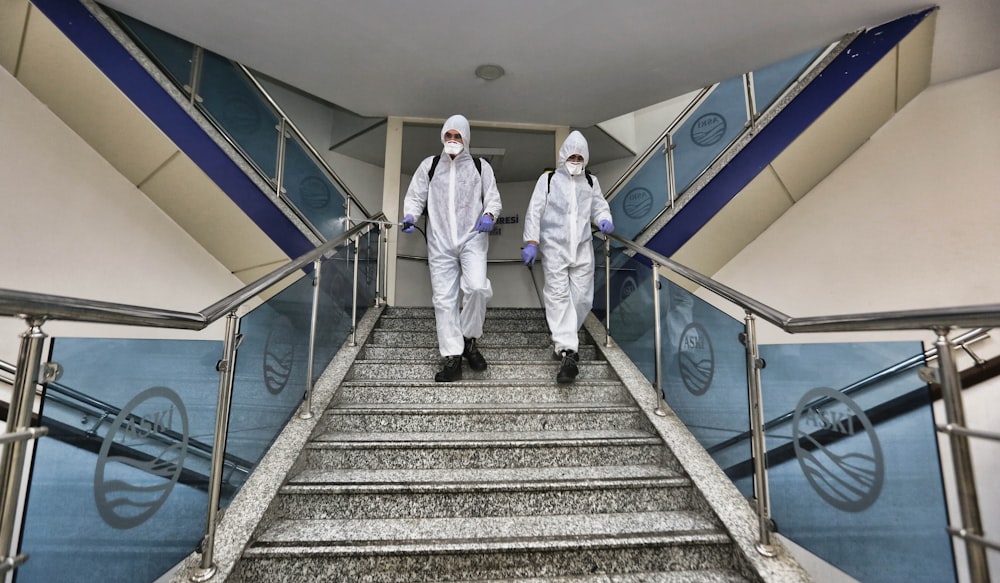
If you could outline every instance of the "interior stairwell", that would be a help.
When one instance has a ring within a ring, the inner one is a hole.
[[[603,328],[591,315],[581,335],[580,375],[572,385],[558,385],[545,319],[541,309],[491,308],[479,346],[491,365],[485,372],[473,372],[465,364],[462,382],[434,383],[439,364],[432,308],[371,308],[360,325],[358,343],[321,380],[331,398],[320,398],[301,451],[293,451],[279,439],[269,456],[289,452],[288,474],[268,480],[273,486],[248,484],[226,512],[220,533],[241,522],[248,536],[220,536],[233,546],[227,581],[409,581],[705,581],[804,581],[809,579],[781,548],[777,558],[764,558],[752,549],[755,519],[745,501],[674,415],[656,416],[653,389],[620,351],[604,346]],[[255,505],[261,510],[258,522],[245,520]]]

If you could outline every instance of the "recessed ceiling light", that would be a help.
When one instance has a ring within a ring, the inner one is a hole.
[[[495,64],[483,64],[476,68],[475,72],[476,76],[487,81],[491,81],[502,77],[505,73],[504,69],[500,66]]]

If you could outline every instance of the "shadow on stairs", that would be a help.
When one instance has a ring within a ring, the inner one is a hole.
[[[782,549],[778,559],[765,559],[752,551],[753,519],[748,506],[718,468],[700,468],[710,457],[694,455],[694,471],[728,483],[707,495],[662,436],[673,433],[694,441],[675,417],[660,418],[647,414],[653,389],[619,352],[594,341],[601,329],[591,315],[581,335],[580,374],[572,385],[559,385],[543,311],[536,309],[490,308],[479,346],[490,366],[476,373],[465,364],[463,381],[436,384],[432,379],[441,366],[431,308],[385,308],[371,329],[262,516],[227,581],[249,582],[348,581],[668,582],[807,581],[807,577]]]

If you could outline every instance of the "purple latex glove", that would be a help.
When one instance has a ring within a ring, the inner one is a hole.
[[[526,266],[530,266],[534,263],[537,257],[537,245],[533,244],[530,244],[523,248],[521,253],[522,259]]]
[[[414,231],[415,225],[415,218],[411,215],[407,214],[404,218],[402,224],[402,233],[410,233]]]
[[[494,222],[492,218],[488,215],[483,215],[478,221],[475,226],[475,231],[482,233],[492,231],[494,226]]]
[[[599,230],[604,234],[611,234],[614,230],[614,226],[612,222],[606,219],[604,219],[599,222]]]

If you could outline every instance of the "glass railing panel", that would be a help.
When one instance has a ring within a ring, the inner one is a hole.
[[[258,168],[263,175],[272,180],[276,178],[276,166],[280,118],[261,98],[257,90],[241,70],[229,60],[205,50],[203,57],[199,88],[200,104],[202,109],[231,139],[235,144]]]
[[[748,122],[743,77],[739,76],[722,82],[677,130],[673,136],[675,146],[674,159],[676,193],[683,193],[695,180],[745,129]]]
[[[120,13],[112,13],[118,20],[124,28],[131,32],[136,41],[143,49],[157,64],[159,68],[171,76],[175,85],[185,90],[186,95],[190,95],[190,89],[192,58],[194,46],[188,42]]]
[[[767,364],[762,373],[764,422],[772,421],[766,432],[771,508],[778,532],[861,581],[955,582],[952,546],[946,528],[948,521],[929,387],[919,378],[916,366],[869,383],[859,382],[923,352],[918,342],[763,345],[760,351]],[[732,477],[743,482],[750,479],[744,467],[723,466]]]
[[[665,401],[687,426],[702,445],[707,448],[748,430],[745,349],[738,339],[744,325],[677,285],[661,277],[660,301],[662,354],[661,359],[662,385]],[[655,379],[653,296],[650,266],[633,258],[624,259],[625,253],[612,249],[612,263],[615,267],[611,279],[611,336],[652,383]],[[749,443],[741,445],[744,456],[749,456]]]
[[[286,141],[285,152],[283,186],[290,201],[302,214],[306,220],[328,239],[333,238],[346,230],[346,199],[329,176],[306,150],[304,146],[293,136]]]
[[[820,49],[810,51],[753,72],[755,104],[758,113],[765,111],[775,100],[781,94],[796,81],[799,75],[805,71],[813,61],[821,55],[825,49]]]
[[[614,219],[616,233],[627,239],[632,239],[646,227],[668,204],[667,171],[665,149],[662,145],[622,188],[619,194],[609,202]]]
[[[240,319],[242,341],[237,353],[227,452],[256,465],[285,425],[302,403],[307,385],[314,277],[309,273]],[[353,273],[353,252],[342,246],[333,258],[322,264],[320,294],[313,362],[314,377],[323,372],[346,337],[351,325]],[[358,303],[358,317],[364,314],[367,304]]]
[[[21,547],[32,558],[17,570],[18,583],[65,581],[70,572],[73,580],[153,581],[194,550],[204,534],[208,498],[207,493],[219,376],[214,366],[223,352],[221,341],[143,340],[58,338],[53,341],[52,359],[65,367],[60,383],[47,387],[41,401],[41,424],[50,428],[49,436],[39,440],[34,453]],[[236,486],[231,482],[224,487],[230,491]]]

